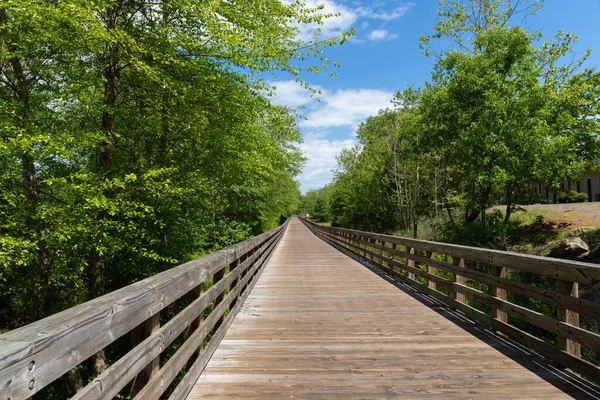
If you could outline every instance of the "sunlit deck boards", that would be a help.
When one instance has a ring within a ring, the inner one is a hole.
[[[434,303],[407,288],[394,285],[315,236],[299,220],[293,220],[268,265],[190,395],[187,399],[250,398],[260,399],[279,398],[512,398],[519,399],[600,398],[600,393],[574,376],[565,374],[529,352],[469,322],[447,308]]]

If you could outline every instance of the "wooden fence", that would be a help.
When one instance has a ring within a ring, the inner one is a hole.
[[[170,386],[170,399],[181,399],[185,398],[208,362],[253,286],[285,230],[287,223],[278,228],[248,240],[169,270],[34,323],[0,335],[0,398],[5,399],[27,399],[121,337],[131,335],[132,348],[76,394],[73,399],[111,399],[124,389],[135,399],[159,399]],[[164,324],[160,325],[160,312],[177,301],[187,305]],[[175,349],[171,347],[168,355],[163,353],[177,339],[180,345]],[[212,286],[204,291],[206,280],[212,280]]]
[[[583,315],[595,320],[600,320],[600,304],[579,298],[579,285],[588,285],[596,288],[600,287],[600,265],[493,250],[412,239],[346,229],[327,227],[302,219],[310,229],[365,260],[388,274],[462,312],[469,318],[497,331],[535,351],[539,354],[592,380],[600,383],[600,367],[580,358],[581,346],[585,346],[597,354],[600,350],[600,337],[598,333],[580,327],[579,316]],[[508,301],[507,292],[544,303],[556,309],[556,317],[552,317],[518,304]],[[506,275],[508,270],[518,271],[544,277],[549,281],[548,288],[510,278],[513,274]],[[516,326],[523,322],[556,335],[556,345]],[[487,306],[489,313],[472,306],[476,301]]]

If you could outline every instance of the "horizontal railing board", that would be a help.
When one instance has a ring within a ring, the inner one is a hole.
[[[531,297],[557,307],[564,307],[580,313],[587,316],[600,319],[600,304],[586,300],[559,293],[554,290],[547,288],[543,288],[479,271],[464,268],[426,257],[411,253],[367,242],[363,240],[356,240],[359,242],[384,251],[396,256],[410,259],[416,262],[424,264],[467,277],[489,285],[493,285],[510,291],[514,293]],[[393,263],[418,274],[424,277],[435,279],[417,268],[394,260]],[[361,252],[366,250],[360,246]],[[377,254],[372,252],[367,250],[370,253]]]
[[[153,378],[137,395],[135,399],[141,400],[158,398],[171,383],[185,365],[192,354],[202,343],[210,331],[216,324],[219,319],[223,317],[231,302],[240,292],[244,286],[253,276],[255,271],[261,268],[269,250],[267,249],[250,269],[248,273],[240,282],[241,284],[227,294],[223,300],[200,325],[182,345]],[[209,342],[216,341],[217,346],[221,338],[213,336]]]
[[[511,325],[495,319],[493,327],[496,331],[501,332],[511,339],[524,345],[535,352],[568,368],[590,379],[598,381],[600,374],[600,368],[591,363],[557,348],[557,347]]]
[[[72,399],[110,399],[115,395],[125,386],[152,360],[156,357],[179,336],[206,307],[235,279],[254,262],[260,253],[256,253],[237,267],[223,280],[214,285],[149,337],[121,358],[88,385],[78,392]],[[266,243],[271,243],[275,236]]]
[[[188,372],[179,383],[169,398],[169,400],[182,400],[186,398],[192,389],[198,378],[206,366],[235,317],[244,303],[261,274],[264,266],[268,263],[273,254],[273,251],[277,246],[283,235],[283,231],[278,236],[270,251],[266,252],[267,256],[258,269],[256,273],[249,273],[243,277],[251,280],[248,282],[240,283],[235,287],[242,287],[243,292],[233,308],[223,323],[215,334],[217,338],[214,342],[211,340],[207,347],[203,349],[201,354],[191,367]]]
[[[203,282],[207,278],[281,231],[284,225],[273,230],[196,260],[191,261],[108,294],[7,333],[0,335],[0,386],[2,393],[13,399],[27,398],[60,377],[65,373],[137,326]]]
[[[369,235],[371,238],[408,247],[412,247],[424,250],[467,259],[496,266],[515,269],[525,272],[529,272],[558,279],[590,285],[600,285],[600,267],[587,263],[511,252],[435,242],[400,237],[340,228],[321,227],[357,235]]]

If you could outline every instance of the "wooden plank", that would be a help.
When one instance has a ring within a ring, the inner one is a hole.
[[[230,266],[230,270],[232,270],[236,268],[242,260],[243,257],[241,258],[235,262]],[[235,279],[231,284],[229,288],[230,291],[234,289],[239,282],[238,283],[238,279]],[[238,299],[236,296],[232,301],[230,307],[235,307],[235,305]]]
[[[204,318],[204,309],[202,309],[197,317],[193,320],[188,329],[187,333],[187,337],[190,337],[199,327],[201,323]],[[188,306],[201,296],[204,291],[204,282],[188,293],[187,298],[188,302]],[[193,364],[199,355],[200,355],[201,347],[200,345],[196,350],[191,356],[187,363],[185,368],[188,369],[188,366]]]
[[[409,279],[414,280],[415,278],[415,272],[411,270],[409,270],[408,275]],[[409,259],[408,262],[408,266],[413,268],[415,267],[415,263],[414,259]],[[411,247],[409,252],[411,255],[415,254],[415,248],[413,247]]]
[[[215,284],[222,280],[225,275],[225,267],[223,267],[223,269],[217,272],[213,275],[213,283]],[[220,303],[224,300],[225,296],[225,288],[223,288],[222,293],[218,294],[213,303],[213,308],[216,309]],[[219,320],[215,323],[214,328],[215,331],[219,328],[222,322],[224,317],[224,312],[223,314]]]
[[[431,275],[435,276],[436,274],[436,268],[433,266],[428,264],[427,267],[427,272]],[[428,287],[431,289],[436,290],[436,281],[434,280],[429,279],[428,282]],[[427,258],[429,258],[435,260],[436,258],[436,254],[437,253],[428,251],[427,254]]]

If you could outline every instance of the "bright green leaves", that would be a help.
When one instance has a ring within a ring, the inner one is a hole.
[[[272,228],[296,211],[300,196],[296,178],[305,162],[297,146],[301,139],[294,112],[270,103],[258,74],[267,71],[282,71],[298,75],[305,71],[319,73],[330,64],[323,49],[343,41],[349,34],[306,42],[299,38],[298,25],[318,24],[328,17],[300,2],[242,0],[237,2],[184,0],[138,1],[110,0],[81,1],[7,0],[0,5],[0,266],[0,328],[17,326],[176,265],[195,255],[207,253]]]
[[[481,223],[484,244],[486,228],[485,212],[490,205],[507,204],[506,224],[515,204],[525,198],[532,182],[538,180],[557,187],[565,180],[575,180],[600,157],[600,72],[582,67],[586,57],[565,63],[576,42],[576,36],[559,32],[555,38],[542,42],[541,32],[528,32],[519,24],[522,17],[536,12],[542,4],[538,1],[481,0],[441,0],[438,20],[431,35],[422,38],[424,52],[436,58],[431,81],[420,92],[411,89],[398,93],[395,110],[385,110],[363,122],[357,134],[360,146],[341,155],[338,160],[338,176],[328,188],[328,202],[333,222],[343,226],[382,230],[409,229],[421,217],[443,212],[451,219],[464,218],[466,224]],[[435,47],[437,38],[446,46],[442,50]]]

